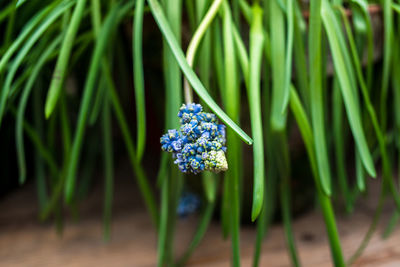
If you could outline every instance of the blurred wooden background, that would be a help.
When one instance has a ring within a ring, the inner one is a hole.
[[[119,179],[116,186],[111,242],[105,244],[102,238],[102,188],[92,191],[89,198],[79,209],[81,214],[79,220],[68,219],[62,236],[58,235],[52,222],[39,223],[37,219],[36,201],[33,184],[25,186],[0,200],[0,266],[90,266],[103,267],[135,266],[139,267],[156,266],[156,235],[135,189],[135,183],[132,177]],[[303,266],[310,267],[333,266],[330,262],[330,254],[321,214],[317,210],[298,217],[294,223],[297,244]],[[379,182],[371,181],[373,190],[368,198],[359,200],[355,213],[351,217],[336,209],[344,254],[348,257],[355,251],[369,226],[379,191]],[[385,241],[380,237],[394,206],[389,202],[377,231],[363,255],[353,266],[394,267],[400,266],[400,227]],[[187,266],[229,266],[230,256],[230,242],[222,239],[218,222],[213,222],[204,240],[188,262]],[[264,242],[261,262],[261,266],[290,266],[289,260],[285,246],[283,233],[281,225],[274,225]],[[255,236],[255,227],[250,225],[242,227],[241,238],[242,266],[251,266]],[[177,255],[181,255],[191,238],[197,218],[193,216],[178,223],[176,241]]]

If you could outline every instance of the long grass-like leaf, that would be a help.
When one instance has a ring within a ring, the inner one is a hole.
[[[98,90],[102,92],[105,96],[99,98],[103,100],[102,107],[102,121],[103,143],[103,150],[104,172],[105,181],[104,186],[105,190],[103,220],[104,236],[104,240],[108,241],[110,239],[112,210],[113,192],[113,168],[113,156],[112,131],[110,113],[110,99],[107,91],[105,91],[105,79],[102,79]],[[96,38],[100,35],[101,27],[101,9],[99,0],[91,0],[91,15],[93,28]],[[102,63],[103,71],[107,72],[107,67],[104,57]]]
[[[167,242],[168,220],[168,214],[171,212],[171,216],[174,212],[175,211],[169,211],[168,199],[169,185],[170,182],[169,179],[164,179],[162,180],[161,191],[161,199],[160,204],[161,202],[160,210],[161,210],[160,214],[160,218],[158,232],[159,232],[158,243],[157,252],[158,250],[158,262],[157,266],[161,267],[163,266],[165,261],[166,261],[166,256],[165,247]]]
[[[373,74],[372,71],[373,71],[374,49],[373,31],[372,26],[371,17],[368,10],[368,1],[366,0],[352,0],[351,3],[359,7],[360,11],[362,14],[366,28],[367,48],[367,65],[366,76],[367,86],[369,91],[371,90]]]
[[[342,9],[342,14],[344,19],[345,25],[346,30],[349,41],[350,47],[352,52],[353,60],[355,68],[360,85],[367,111],[369,115],[377,138],[382,159],[383,171],[383,178],[390,190],[397,206],[397,207],[400,212],[400,197],[396,188],[394,182],[392,178],[392,173],[389,156],[387,151],[385,138],[383,134],[376,115],[374,108],[372,104],[368,93],[368,89],[362,74],[361,64],[357,53],[355,44],[347,18]]]
[[[131,6],[130,4],[122,7],[118,4],[111,10],[104,23],[97,42],[92,58],[85,86],[78,118],[77,127],[76,129],[68,167],[66,176],[65,197],[67,202],[71,203],[75,187],[76,176],[76,172],[86,124],[90,104],[97,74],[98,73],[101,59],[104,52],[111,33],[119,22],[118,18],[122,18],[119,13],[127,12]]]
[[[365,177],[364,170],[362,164],[361,159],[357,151],[356,150],[355,158],[356,180],[359,192],[363,192],[366,190]]]
[[[60,52],[54,69],[52,78],[46,100],[45,107],[45,117],[49,118],[55,107],[60,94],[61,89],[63,84],[72,48],[76,34],[79,28],[83,13],[86,2],[86,0],[78,0],[74,10],[70,23],[66,32]]]
[[[298,4],[295,4],[295,10],[294,35],[293,40],[295,44],[293,48],[294,62],[294,66],[296,71],[295,76],[296,83],[298,88],[307,112],[311,111],[310,110],[310,104],[311,98],[309,89],[308,78],[307,64],[306,59],[305,46],[303,38],[303,34],[301,26],[303,22],[303,17]]]
[[[112,207],[113,195],[113,169],[114,171],[113,162],[113,156],[112,133],[111,120],[110,116],[109,97],[104,98],[102,123],[103,137],[103,149],[104,171],[105,181],[104,186],[105,190],[104,207],[104,240],[110,240],[111,226]]]
[[[287,138],[285,132],[280,132],[272,135],[272,139],[274,143],[276,143],[274,154],[276,158],[279,179],[280,197],[280,204],[286,241],[287,246],[291,261],[293,266],[300,266],[298,255],[295,243],[291,219],[290,196],[291,192],[290,187],[290,171],[289,148]]]
[[[227,134],[227,145],[231,149],[227,156],[230,169],[225,175],[225,179],[228,179],[229,197],[230,226],[232,253],[232,265],[236,267],[240,265],[240,202],[239,198],[240,168],[240,144],[234,135],[232,130],[228,129]],[[225,77],[225,95],[230,97],[224,99],[224,104],[228,114],[235,120],[238,121],[239,117],[239,88],[237,81],[234,77],[237,75],[235,51],[232,30],[234,25],[229,5],[226,1],[224,1],[223,10],[223,29],[224,51]]]
[[[392,0],[383,0],[383,8],[384,30],[384,39],[383,60],[383,64],[382,83],[380,99],[380,122],[382,126],[382,130],[385,131],[387,126],[387,101],[389,81],[390,68],[391,64],[392,50],[393,28],[393,19]]]
[[[221,88],[225,88],[224,74],[223,61],[222,43],[221,34],[221,24],[219,20],[220,19],[216,19],[213,29],[213,49],[212,49],[214,61],[214,70],[216,75],[217,85],[219,89],[220,87],[221,98],[224,98],[224,92]]]
[[[247,90],[249,90],[249,58],[247,54],[246,48],[242,39],[238,31],[235,26],[233,33],[238,60],[240,64],[242,71]]]
[[[240,179],[240,144],[237,138],[231,129],[227,129],[227,146],[231,151],[227,154],[227,158],[230,170],[225,173],[225,179],[227,179],[227,188],[229,191],[228,198],[229,204],[229,221],[231,238],[232,256],[232,263],[235,267],[240,266],[240,199],[239,187]],[[227,113],[237,122],[239,118],[239,87],[236,79],[237,71],[237,60],[235,54],[234,43],[232,34],[234,25],[230,8],[227,2],[225,0],[223,6],[223,29],[224,51],[225,82],[224,94],[225,96],[224,103]]]
[[[364,134],[361,120],[359,106],[355,94],[355,90],[348,74],[343,67],[346,63],[343,55],[342,48],[339,42],[341,38],[337,36],[342,33],[334,29],[338,29],[336,18],[330,5],[327,0],[322,0],[321,16],[327,33],[330,46],[333,57],[334,66],[339,82],[347,113],[348,118],[355,141],[363,163],[369,175],[375,178],[376,173],[371,154]]]
[[[199,76],[204,84],[205,88],[211,88],[210,84],[211,72],[211,58],[212,54],[211,45],[211,38],[210,25],[207,32],[205,33],[199,52],[198,60],[199,72]],[[202,172],[202,181],[204,192],[208,202],[214,202],[216,198],[216,193],[218,181],[218,177],[217,174],[210,172]],[[197,1],[197,11],[198,23],[203,23],[207,18],[211,8],[209,1]],[[202,224],[199,224],[197,232],[201,230],[199,229]],[[212,7],[216,2],[215,0],[212,4]]]
[[[206,32],[218,11],[223,1],[224,0],[215,0],[208,11],[193,35],[192,39],[189,44],[187,51],[187,55],[186,58],[188,63],[192,68],[194,59],[196,52],[201,40]],[[188,103],[192,102],[192,95],[190,87],[186,79],[184,80],[185,84],[184,88],[185,92],[185,102]]]
[[[346,211],[349,212],[352,210],[352,204],[350,192],[348,183],[348,179],[346,169],[345,136],[344,126],[343,103],[340,90],[337,79],[335,79],[333,83],[332,101],[333,113],[333,134],[335,150],[336,169],[336,173],[339,186],[345,202],[346,207]]]
[[[277,179],[278,179],[275,168],[276,164],[272,162],[272,157],[270,157],[268,163],[267,177],[263,208],[260,217],[257,221],[257,234],[256,238],[254,254],[253,259],[253,267],[258,267],[260,258],[263,240],[268,231],[273,219],[275,209],[276,197],[277,193],[276,187]],[[273,144],[267,147],[268,153],[273,154],[272,148]],[[272,140],[269,137],[268,140]]]
[[[31,19],[28,21],[23,29],[16,39],[15,39],[7,50],[2,57],[0,61],[0,73],[3,71],[7,64],[10,59],[13,55],[19,48],[24,41],[27,37],[46,15],[55,8],[56,5],[60,3],[57,2],[57,0],[39,12]]]
[[[28,137],[31,141],[35,148],[43,159],[44,159],[49,168],[51,175],[56,176],[58,175],[58,167],[53,155],[50,151],[44,144],[39,136],[32,126],[25,120],[23,123],[23,128]],[[11,112],[16,116],[17,112],[14,106],[11,105],[10,108]]]
[[[327,195],[331,195],[331,181],[330,166],[328,157],[327,144],[325,135],[324,114],[324,103],[322,77],[322,54],[321,50],[322,44],[321,40],[322,26],[320,9],[321,11],[321,0],[317,0],[310,3],[310,29],[308,46],[309,44],[309,52],[310,76],[311,114],[314,138],[315,142],[314,146],[318,157],[316,158],[322,189]]]
[[[271,58],[272,81],[273,87],[272,93],[271,122],[272,127],[276,130],[283,130],[286,124],[286,112],[283,113],[286,96],[285,87],[286,84],[285,79],[286,78],[285,71],[285,33],[281,30],[285,28],[283,12],[277,1],[269,1],[270,23]]]
[[[100,114],[104,99],[105,91],[106,91],[104,77],[100,77],[99,82],[99,86],[93,101],[93,106],[89,116],[88,123],[91,126],[93,126],[96,122]]]
[[[231,128],[248,144],[252,144],[252,139],[235,123],[233,121],[215,102],[208,93],[196,75],[190,67],[187,62],[182,51],[177,42],[172,32],[168,22],[160,5],[156,0],[148,0],[152,13],[158,25],[170,47],[179,65],[189,81],[196,92],[202,99],[210,108],[225,124]]]
[[[168,189],[166,198],[167,206],[160,204],[161,210],[160,214],[163,214],[163,208],[168,207],[169,213],[166,220],[160,220],[158,239],[159,250],[158,251],[158,265],[168,265],[172,264],[174,254],[173,250],[176,215],[176,209],[178,200],[181,194],[181,183],[183,174],[175,167],[171,167],[172,161],[169,157],[167,167],[167,176],[163,178],[168,180]],[[163,60],[165,88],[165,125],[167,129],[177,128],[179,124],[176,115],[182,102],[182,85],[181,81],[182,77],[179,67],[164,37],[163,44]],[[171,31],[176,40],[179,47],[181,40],[181,14],[182,4],[180,0],[166,0],[162,2],[166,18],[171,27]]]
[[[397,12],[398,13],[400,13],[400,4],[392,3],[392,6],[393,10]]]
[[[134,80],[135,93],[137,126],[137,157],[140,162],[145,148],[146,138],[146,114],[145,105],[144,82],[143,66],[142,57],[142,34],[143,22],[144,4],[145,0],[137,0],[136,3],[134,20],[133,25],[133,48],[132,46],[133,54]]]
[[[135,148],[129,129],[127,121],[122,109],[120,101],[116,92],[115,86],[112,80],[111,74],[109,68],[104,69],[103,65],[103,72],[105,75],[106,82],[108,89],[108,94],[110,98],[111,103],[121,131],[131,164],[137,180],[139,188],[144,199],[145,204],[151,217],[153,224],[157,226],[158,224],[158,213],[154,195],[148,182],[146,179],[145,173],[142,166],[141,166],[136,158]]]
[[[7,75],[6,80],[3,86],[3,88],[0,94],[0,123],[1,123],[4,113],[6,102],[9,95],[11,84],[16,73],[20,65],[25,58],[25,57],[29,52],[32,47],[36,42],[58,17],[64,13],[67,9],[71,7],[71,2],[60,5],[52,11],[40,25],[25,44],[18,54],[13,62]],[[1,70],[1,62],[0,64],[0,72]]]
[[[35,65],[33,70],[23,90],[23,91],[18,108],[16,122],[16,143],[17,149],[18,161],[20,172],[20,176],[19,180],[21,184],[25,182],[26,176],[26,170],[25,155],[23,135],[23,128],[24,116],[27,103],[32,88],[43,66],[47,61],[49,56],[56,48],[59,44],[61,40],[60,36],[54,40],[46,49],[40,57]]]
[[[294,1],[290,0],[286,0],[286,18],[287,34],[286,41],[285,64],[285,73],[284,98],[282,107],[281,112],[285,114],[289,102],[290,94],[290,85],[292,74],[292,56],[293,52],[294,30],[294,24],[295,18],[294,9],[293,4],[294,6]],[[254,16],[254,11],[253,14]]]
[[[212,42],[213,50],[214,66],[214,70],[216,74],[216,83],[220,93],[221,99],[225,99],[225,69],[223,64],[224,58],[222,45],[223,47],[221,28],[221,24],[219,19],[217,18],[214,24],[213,31],[213,44]],[[222,235],[225,240],[229,235],[230,230],[229,227],[230,214],[229,207],[230,200],[229,193],[229,188],[228,179],[223,179],[222,184],[221,210],[220,214],[221,220]]]
[[[330,244],[331,252],[335,266],[340,267],[345,266],[341,245],[338,233],[334,214],[330,198],[324,194],[321,187],[320,180],[318,177],[319,173],[317,168],[316,155],[315,153],[312,129],[304,109],[293,86],[291,90],[290,106],[300,131],[308,154],[313,175],[316,186],[318,197],[320,203],[324,218],[327,232]]]
[[[35,160],[34,158],[35,166],[35,172],[38,200],[39,210],[42,210],[45,206],[48,200],[48,187],[46,179],[46,174],[44,161],[41,157],[38,151],[35,151]],[[34,126],[40,139],[43,137],[43,124],[42,111],[41,90],[34,90],[33,95],[33,116]]]
[[[253,5],[253,19],[250,30],[250,61],[248,78],[249,76],[249,102],[252,132],[254,140],[253,152],[254,170],[253,198],[252,213],[251,218],[253,222],[256,219],[260,213],[262,208],[264,193],[265,170],[264,165],[264,149],[263,140],[262,121],[260,89],[260,81],[261,71],[262,55],[264,39],[262,21],[262,9],[257,5]]]

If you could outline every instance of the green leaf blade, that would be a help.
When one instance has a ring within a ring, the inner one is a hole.
[[[252,133],[254,140],[253,150],[254,170],[253,198],[252,213],[251,217],[252,221],[256,220],[261,211],[263,203],[265,174],[264,159],[263,129],[262,122],[260,87],[260,83],[262,56],[264,40],[262,21],[262,9],[257,5],[253,5],[253,18],[250,30],[250,53],[249,76],[249,100],[251,123]]]
[[[65,77],[67,65],[68,64],[72,48],[75,38],[77,32],[82,18],[86,0],[78,0],[77,4],[75,8],[68,28],[58,57],[47,96],[45,104],[45,117],[49,118],[55,107],[61,91],[63,81]]]
[[[165,17],[164,13],[159,3],[155,0],[148,0],[152,13],[159,27],[170,47],[179,65],[194,89],[199,96],[209,107],[224,123],[235,131],[243,141],[250,145],[254,142],[253,141],[216,103],[208,93],[197,76],[192,69],[188,64],[183,53],[174,36],[168,22]]]

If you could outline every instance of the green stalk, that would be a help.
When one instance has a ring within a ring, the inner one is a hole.
[[[41,211],[45,206],[48,200],[48,187],[46,181],[46,175],[44,162],[37,150],[35,150],[35,172],[37,192],[38,198],[39,210]],[[34,90],[33,95],[33,115],[34,127],[37,132],[37,134],[42,140],[43,136],[43,122],[42,113],[41,106],[42,108],[41,94],[41,90]]]
[[[286,21],[287,33],[286,42],[285,63],[284,98],[281,113],[286,114],[290,96],[290,86],[292,74],[292,56],[293,52],[294,30],[294,23],[295,17],[294,13],[293,0],[286,0]],[[253,14],[254,17],[254,11]]]
[[[159,247],[158,254],[158,265],[161,266],[172,264],[173,258],[174,238],[176,215],[176,208],[178,200],[181,194],[181,187],[183,175],[172,163],[172,159],[168,159],[167,174],[163,179],[168,180],[162,187],[166,186],[169,188],[166,191],[162,188],[163,194],[166,194],[165,198],[167,202],[166,205],[161,204],[161,214],[167,209],[166,217],[160,221],[160,230],[158,234],[158,243]],[[163,43],[163,61],[164,71],[166,105],[165,108],[166,123],[165,124],[167,129],[171,129],[178,128],[179,123],[176,115],[182,102],[182,91],[181,80],[182,76],[178,65],[174,58],[173,53],[168,49],[168,45],[164,38]],[[163,8],[165,11],[166,20],[171,26],[171,34],[176,39],[178,47],[180,48],[181,36],[181,12],[182,4],[180,0],[165,0],[163,3]]]
[[[133,38],[132,45],[133,55],[134,81],[135,93],[137,124],[137,157],[140,162],[144,152],[146,140],[146,114],[145,105],[144,82],[143,66],[142,57],[142,38],[143,22],[144,4],[145,0],[137,0],[136,3],[134,19],[133,24]]]
[[[61,102],[60,105],[60,117],[61,123],[62,135],[64,150],[64,161],[67,161],[68,157],[71,147],[71,133],[70,124],[68,116],[67,103],[66,104],[67,99],[64,92],[62,96]]]
[[[267,179],[266,184],[266,188],[264,198],[264,202],[260,217],[257,221],[257,231],[253,261],[253,267],[259,266],[259,262],[261,253],[262,243],[264,238],[268,231],[272,221],[275,208],[275,200],[277,191],[276,190],[276,183],[277,177],[275,168],[275,164],[272,164],[272,157],[269,159]],[[272,149],[267,148],[271,154],[272,155]],[[269,137],[268,140],[272,140]],[[272,145],[268,146],[272,148]]]
[[[160,204],[161,202],[160,210],[161,210],[160,214],[160,218],[158,232],[159,232],[158,243],[157,252],[158,250],[158,262],[157,267],[161,267],[165,265],[166,257],[166,251],[165,247],[167,242],[167,234],[168,218],[169,210],[168,199],[169,183],[170,183],[169,179],[164,179],[162,180],[161,191],[161,199]]]
[[[356,150],[355,157],[355,161],[356,177],[356,181],[358,189],[361,192],[365,192],[366,188],[365,177],[365,175],[361,160],[359,153]]]
[[[153,224],[157,226],[158,224],[158,216],[157,207],[153,193],[148,181],[147,181],[145,173],[136,156],[135,149],[130,132],[127,121],[122,109],[120,101],[118,97],[114,83],[111,76],[110,69],[107,67],[105,71],[103,67],[103,74],[105,74],[106,81],[108,89],[108,92],[115,115],[118,123],[121,130],[122,134],[132,167],[134,172],[142,195],[145,203],[152,219]]]
[[[309,77],[307,69],[306,56],[304,45],[303,33],[301,27],[303,20],[302,14],[298,5],[299,4],[295,4],[296,12],[295,12],[294,35],[293,40],[296,45],[293,48],[294,56],[295,76],[299,90],[306,108],[307,114],[310,114],[310,103],[311,99],[309,86],[308,81],[308,77]]]
[[[373,74],[372,72],[373,70],[373,61],[374,47],[373,32],[371,18],[368,8],[368,1],[366,0],[352,0],[351,3],[358,7],[363,16],[366,29],[367,49],[367,66],[366,75],[367,87],[370,92],[371,90]]]
[[[211,46],[211,34],[210,29],[205,35],[203,39],[201,47],[199,51],[198,61],[199,71],[199,75],[201,79],[204,83],[205,88],[211,89],[210,85],[211,61],[211,53],[212,55]],[[218,175],[214,173],[210,172],[202,172],[202,182],[205,194],[208,202],[214,202],[216,198],[217,183]],[[198,22],[196,23],[201,23],[200,19],[204,20],[207,10],[209,6],[209,1],[197,1],[197,12]]]
[[[253,6],[253,19],[250,30],[250,61],[248,78],[249,89],[248,91],[252,133],[254,140],[253,152],[254,170],[253,198],[252,213],[251,217],[252,221],[256,220],[261,211],[263,202],[265,174],[264,173],[264,153],[261,106],[260,87],[260,78],[264,37],[263,32],[262,17],[263,13],[261,8],[257,4]]]
[[[99,82],[99,89],[97,90],[92,110],[89,119],[88,123],[92,126],[96,121],[99,115],[101,107],[104,102],[104,95],[106,90],[105,87],[104,89],[105,85],[104,77],[100,77]],[[91,0],[91,20],[93,28],[94,36],[95,41],[98,37],[101,29],[101,11],[100,4],[99,0]]]
[[[281,179],[280,186],[280,198],[284,228],[286,238],[286,242],[291,260],[293,266],[300,266],[298,255],[295,243],[291,220],[291,209],[290,205],[291,201],[290,194],[291,194],[290,185],[290,166],[289,151],[288,144],[286,138],[285,133],[279,133],[276,137],[279,148],[277,155],[278,169],[279,175]]]
[[[214,60],[215,70],[217,77],[217,83],[219,88],[219,92],[221,96],[221,99],[226,99],[225,84],[225,79],[224,56],[223,50],[222,31],[222,26],[219,20],[216,20],[214,31],[214,41],[213,45],[214,49]],[[223,179],[222,193],[221,202],[221,225],[223,238],[226,239],[230,234],[230,208],[229,185],[228,179]]]
[[[257,222],[257,232],[253,262],[253,267],[255,267],[259,265],[261,251],[263,240],[268,231],[273,219],[273,217],[275,210],[276,197],[278,192],[277,185],[278,176],[277,174],[275,156],[275,146],[272,137],[271,126],[269,122],[271,102],[270,97],[270,71],[269,66],[267,63],[264,68],[263,75],[264,84],[263,82],[264,124],[264,133],[265,143],[269,145],[266,148],[266,162],[267,166],[266,187],[262,212]],[[268,60],[267,56],[265,53],[266,60]]]
[[[395,130],[397,138],[396,143],[396,151],[398,163],[396,166],[400,166],[400,139],[399,135],[400,129],[400,115],[396,108],[400,106],[400,68],[397,63],[400,57],[400,52],[399,48],[395,46],[393,51],[392,72],[392,79],[391,83],[393,88],[393,107],[395,122]],[[385,231],[383,235],[385,239],[392,233],[396,226],[400,217],[400,212],[396,209],[391,218]],[[398,167],[398,181],[400,181],[400,168]],[[400,38],[396,38],[393,43],[398,43]],[[400,14],[400,8],[399,11]]]
[[[400,4],[392,3],[392,6],[393,10],[397,12],[398,13],[400,13]]]
[[[345,266],[342,250],[333,210],[330,198],[322,190],[319,177],[318,177],[319,173],[317,169],[316,154],[313,145],[314,143],[312,130],[306,114],[297,94],[294,88],[292,86],[291,92],[290,105],[291,109],[301,133],[309,158],[313,174],[314,181],[316,185],[317,193],[323,214],[330,244],[331,252],[334,263],[336,267]]]
[[[157,23],[173,53],[180,67],[188,80],[191,84],[193,88],[199,96],[210,108],[224,123],[235,131],[243,141],[250,145],[253,143],[252,139],[235,123],[233,121],[215,102],[208,93],[204,87],[201,82],[193,71],[188,64],[178,43],[172,32],[169,22],[168,22],[160,5],[157,0],[148,0],[152,13]]]
[[[113,160],[112,153],[113,155],[112,134],[110,111],[109,105],[110,103],[109,96],[105,90],[105,81],[103,78],[99,87],[99,91],[104,91],[105,96],[100,98],[103,98],[102,113],[103,149],[104,172],[105,182],[104,186],[105,190],[103,219],[104,237],[105,242],[110,240],[111,226],[112,207],[113,195],[113,171],[114,169],[113,164]],[[91,0],[91,10],[93,29],[95,33],[96,39],[99,37],[101,29],[101,13],[100,2],[97,0]],[[107,61],[103,57],[102,63],[103,71],[107,73],[108,67]]]
[[[229,191],[228,198],[229,196],[230,227],[232,254],[232,265],[236,267],[240,266],[240,194],[239,190],[240,178],[240,166],[241,162],[240,155],[240,144],[238,140],[231,129],[227,129],[227,146],[230,150],[227,155],[228,164],[230,169],[224,174],[228,184],[227,187]],[[234,44],[232,32],[233,32],[233,21],[230,8],[226,0],[224,1],[223,10],[223,29],[224,51],[225,79],[225,93],[224,104],[228,115],[236,121],[238,122],[240,113],[239,106],[239,87],[237,81],[234,77],[238,74],[237,69],[237,64],[235,54]]]
[[[285,89],[286,82],[285,81],[286,76],[285,71],[285,36],[283,31],[281,30],[285,28],[283,13],[277,2],[278,1],[269,1],[270,23],[271,58],[272,82],[273,87],[272,91],[271,124],[273,129],[279,131],[285,129],[287,113],[283,113],[285,100],[286,96]]]
[[[328,156],[327,145],[325,134],[324,117],[324,106],[321,64],[321,35],[322,31],[321,12],[321,0],[310,1],[310,11],[309,42],[308,40],[309,48],[310,83],[311,107],[311,114],[314,138],[314,148],[318,157],[316,158],[320,181],[323,192],[329,196],[331,193],[331,181],[330,168]]]
[[[352,54],[353,61],[359,83],[367,111],[369,115],[377,138],[382,159],[383,177],[387,184],[390,190],[395,201],[397,207],[400,212],[400,197],[395,186],[392,176],[392,170],[390,164],[389,156],[387,151],[385,139],[382,128],[380,127],[375,110],[371,102],[369,95],[367,86],[363,77],[362,72],[361,66],[356,49],[354,39],[352,35],[350,25],[342,9],[342,13],[347,34]]]
[[[106,92],[104,77],[100,77],[99,80],[99,87],[94,98],[92,110],[91,109],[88,121],[89,126],[93,126],[96,122],[99,116],[102,106],[104,100],[105,90]]]
[[[345,132],[343,128],[344,124],[343,113],[343,102],[341,96],[339,85],[336,77],[333,82],[332,102],[333,112],[333,133],[335,153],[336,173],[340,189],[345,203],[346,211],[348,213],[352,211],[353,207],[351,196],[348,183],[348,179],[346,169],[346,164],[345,141]]]
[[[230,196],[230,187],[229,180],[224,178],[229,177],[226,175],[224,175],[223,184],[222,195],[221,200],[222,198],[221,209],[221,221],[222,235],[223,239],[227,239],[231,234],[230,233],[230,221],[231,213],[230,208],[231,210],[230,201],[231,197]]]
[[[77,125],[69,162],[66,175],[65,197],[66,203],[71,203],[75,188],[76,174],[78,162],[87,120],[90,105],[96,79],[99,69],[101,60],[105,50],[109,36],[112,33],[122,17],[121,15],[129,10],[131,4],[121,7],[117,5],[111,10],[104,23],[97,41],[91,61],[90,67],[88,73],[88,77],[85,84],[84,91],[79,112]]]
[[[333,11],[328,0],[322,0],[321,16],[323,21],[328,38],[332,55],[334,65],[340,86],[347,114],[348,119],[355,141],[357,149],[359,152],[364,166],[371,177],[376,177],[376,172],[370,151],[364,133],[360,113],[359,102],[357,93],[356,83],[353,76],[354,71],[351,65],[347,50],[345,48],[346,45],[344,39],[338,20]]]
[[[1,22],[6,19],[10,16],[11,16],[11,12],[12,14],[15,10],[15,6],[13,2],[10,2],[5,8],[4,6],[2,10],[0,10],[0,22]]]
[[[222,42],[223,44],[221,37],[221,25],[219,20],[217,19],[214,24],[213,31],[213,49],[212,49],[214,61],[214,71],[216,75],[216,80],[217,87],[222,90],[220,90],[222,100],[223,98],[224,100],[224,92],[221,88],[225,88],[224,73],[223,61]]]
[[[223,1],[224,0],[214,0],[212,4],[201,22],[193,36],[188,46],[186,55],[186,59],[190,67],[193,67],[193,64],[196,53],[200,43],[203,37],[210,25],[218,11]],[[189,83],[187,79],[184,80],[185,103],[192,103],[193,99],[192,92]]]
[[[112,206],[113,198],[113,169],[114,171],[113,162],[113,156],[112,133],[111,120],[110,116],[109,99],[108,97],[104,98],[102,117],[103,135],[103,150],[104,170],[105,182],[104,186],[105,190],[104,207],[104,240],[108,241],[110,239],[111,227]]]
[[[13,55],[15,51],[17,51],[25,40],[31,33],[34,29],[40,22],[41,20],[45,18],[48,13],[54,9],[59,3],[55,1],[39,12],[26,23],[25,26],[19,34],[17,38],[15,39],[7,50],[2,57],[0,61],[0,73],[2,73],[8,62]],[[65,6],[64,2],[59,6]],[[69,7],[72,5],[70,4],[67,6]]]
[[[36,63],[35,62],[34,68],[23,90],[22,96],[21,96],[18,108],[15,127],[17,152],[18,158],[18,162],[20,171],[20,175],[19,180],[20,184],[24,183],[26,179],[26,166],[24,145],[23,132],[23,124],[25,115],[26,106],[33,86],[42,68],[48,59],[49,56],[55,49],[59,44],[61,40],[60,36],[54,40],[46,49],[40,56]]]
[[[17,1],[18,0],[13,0],[12,3],[13,8],[9,16],[9,17],[5,33],[4,42],[3,46],[7,48],[11,40],[12,34],[14,27],[15,23],[15,19],[17,11],[16,5]]]
[[[51,82],[47,96],[45,106],[45,117],[49,118],[55,107],[60,94],[61,89],[65,78],[67,66],[68,64],[72,48],[83,14],[86,0],[77,0],[77,3],[67,30],[59,54],[56,65],[53,72],[53,76]]]
[[[190,26],[191,31],[194,31],[196,27],[197,23],[196,22],[196,17],[194,5],[194,1],[190,0],[185,0],[185,5],[188,18],[188,22]]]
[[[9,96],[10,88],[14,77],[20,65],[33,46],[36,42],[43,34],[54,22],[54,21],[72,6],[71,2],[66,4],[61,4],[51,12],[35,31],[29,39],[20,50],[7,73],[6,80],[1,91],[0,96],[0,124],[3,118],[7,100]],[[5,65],[8,59],[5,54],[0,63],[0,73],[3,68],[2,63]]]
[[[240,64],[246,88],[249,90],[249,79],[249,57],[247,54],[246,48],[240,35],[236,27],[235,26],[233,33],[235,44],[235,46],[237,53],[238,60]]]
[[[389,81],[390,68],[391,64],[392,51],[393,19],[392,0],[383,0],[384,37],[383,62],[383,70],[380,104],[380,110],[381,116],[380,120],[382,125],[382,130],[385,131],[387,124],[387,101]]]
[[[37,133],[31,125],[25,120],[24,120],[23,124],[23,128],[27,136],[31,141],[35,148],[46,163],[48,165],[50,172],[52,176],[57,176],[59,171],[58,172],[58,167],[56,162],[54,159],[54,157],[50,151],[43,143],[41,139]],[[10,105],[10,109],[13,115],[16,116],[17,112],[14,106]]]

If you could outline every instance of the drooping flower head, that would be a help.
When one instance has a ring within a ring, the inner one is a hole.
[[[225,126],[222,124],[218,124],[215,114],[203,112],[201,104],[192,103],[187,105],[183,104],[178,114],[181,126],[178,130],[174,129],[170,130],[160,138],[162,150],[172,153],[175,160],[174,162],[182,172],[186,173],[190,172],[196,174],[206,170],[216,172],[225,171],[228,167],[225,155],[226,149],[225,144],[226,140],[225,133]]]

